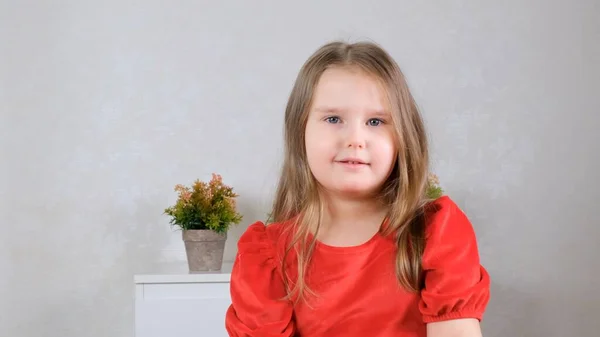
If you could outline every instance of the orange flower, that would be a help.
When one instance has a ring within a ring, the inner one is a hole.
[[[439,179],[437,175],[432,173],[430,173],[428,179],[429,183],[432,185],[439,185]]]
[[[230,225],[239,223],[242,218],[241,214],[237,212],[235,199],[238,195],[234,193],[232,188],[224,184],[221,176],[217,174],[213,173],[210,182],[204,182],[198,179],[194,181],[191,187],[187,187],[180,184],[176,184],[175,189],[179,195],[176,204],[166,209],[164,212],[172,217],[171,224],[176,225],[183,229],[210,229],[219,232],[226,232]]]

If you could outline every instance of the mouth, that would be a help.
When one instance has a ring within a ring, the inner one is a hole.
[[[366,166],[370,164],[358,158],[344,158],[346,159],[337,160],[336,162],[341,164],[353,166]]]

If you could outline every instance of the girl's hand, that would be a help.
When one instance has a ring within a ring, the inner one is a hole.
[[[427,324],[427,337],[482,337],[482,334],[479,321],[476,319],[456,319],[452,320],[431,323]]]

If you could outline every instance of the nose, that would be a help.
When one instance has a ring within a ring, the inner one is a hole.
[[[363,149],[365,146],[366,141],[365,138],[365,134],[363,128],[359,125],[354,125],[352,126],[348,126],[347,130],[346,139],[346,143],[348,148]]]

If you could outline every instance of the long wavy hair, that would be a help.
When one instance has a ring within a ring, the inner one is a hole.
[[[379,80],[387,92],[398,151],[395,166],[380,192],[380,197],[389,208],[386,225],[381,228],[384,235],[394,235],[397,244],[396,273],[399,282],[407,291],[418,292],[422,287],[421,259],[425,242],[424,207],[428,201],[425,194],[429,167],[428,142],[422,118],[403,74],[393,58],[380,46],[371,42],[348,43],[336,41],[325,44],[313,53],[301,68],[289,97],[285,113],[285,148],[284,161],[271,216],[272,222],[288,222],[293,233],[282,262],[282,268],[289,298],[302,299],[307,292],[314,294],[307,283],[306,274],[315,245],[323,213],[323,205],[319,193],[318,184],[308,165],[305,144],[305,130],[315,88],[323,72],[330,67],[346,67],[357,68]],[[286,270],[286,261],[292,250],[297,260],[297,276],[292,280]]]

